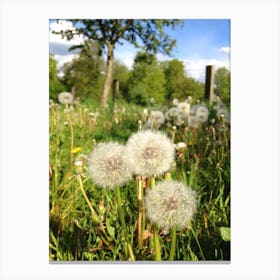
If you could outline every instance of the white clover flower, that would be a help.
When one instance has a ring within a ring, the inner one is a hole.
[[[93,151],[89,157],[89,172],[94,182],[99,186],[105,188],[113,189],[114,187],[123,185],[127,183],[132,177],[131,171],[128,167],[128,162],[126,154],[126,150],[125,146],[114,142],[109,142],[107,143],[100,143],[96,145]]]
[[[164,114],[160,111],[152,111],[148,120],[144,128],[145,129],[157,129],[164,123],[165,119]]]
[[[174,159],[175,153],[175,148],[171,141],[164,133],[158,131],[144,130],[146,131],[141,131],[134,134],[128,139],[127,146],[127,150],[130,168],[131,168],[133,173],[142,176],[158,176],[169,170],[171,167]]]
[[[59,103],[64,104],[73,104],[74,98],[72,94],[68,92],[61,92],[58,97]]]
[[[175,226],[178,230],[186,228],[193,217],[197,207],[196,196],[196,192],[189,187],[180,182],[172,180],[164,181],[157,184],[146,193],[145,199],[145,203],[146,213],[149,220],[154,224],[158,225],[161,229],[168,230]]]

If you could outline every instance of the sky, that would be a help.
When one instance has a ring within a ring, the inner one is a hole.
[[[177,27],[174,31],[170,28],[165,30],[172,38],[176,39],[177,42],[171,57],[161,54],[157,54],[158,60],[169,60],[175,58],[181,60],[184,64],[187,75],[199,81],[205,82],[205,67],[208,65],[214,65],[215,69],[222,67],[230,68],[230,19],[185,19],[183,28]],[[59,24],[55,21],[51,20],[50,23],[49,46],[49,50],[54,56],[58,63],[59,68],[66,62],[70,61],[76,55],[67,51],[71,45],[80,43],[84,40],[81,36],[70,41],[63,40],[60,35],[51,34],[52,29],[57,31],[66,28],[73,28],[71,23],[63,21]],[[132,45],[124,41],[122,45],[117,45],[115,49],[115,59],[117,59],[124,63],[130,70],[135,56],[138,50]]]

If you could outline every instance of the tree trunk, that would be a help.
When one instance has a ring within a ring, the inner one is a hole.
[[[101,102],[103,106],[106,106],[108,102],[108,98],[109,98],[112,80],[113,65],[114,59],[114,53],[113,55],[114,49],[114,45],[110,44],[108,44],[107,47],[108,51],[107,58],[107,62],[106,71],[105,80],[102,97]]]

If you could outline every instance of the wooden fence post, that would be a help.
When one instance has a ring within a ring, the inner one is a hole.
[[[114,79],[113,82],[113,100],[115,101],[117,98],[119,91],[119,81],[118,79]]]
[[[206,100],[209,100],[209,102],[211,105],[214,97],[214,75],[215,77],[214,66],[212,65],[208,65],[207,67],[206,65],[206,70],[205,87],[205,94],[204,96]]]

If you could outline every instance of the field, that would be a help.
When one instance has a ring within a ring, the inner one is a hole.
[[[152,102],[149,107],[142,107],[117,101],[104,108],[94,102],[83,102],[77,101],[72,105],[50,101],[49,122],[49,155],[50,159],[49,172],[49,261],[143,261],[164,260],[177,261],[221,261],[230,260],[230,129],[228,109],[220,100],[211,104],[189,99],[185,102],[176,101],[161,108]],[[169,170],[157,176],[134,176],[122,186],[114,188],[102,188],[91,178],[89,162],[92,151],[101,143],[115,142],[126,145],[130,137],[140,131],[158,131],[170,138],[175,148],[175,158]],[[149,189],[153,189],[159,182],[178,181],[195,191],[196,210],[190,222],[186,227],[165,229],[151,222],[145,210],[145,199]],[[191,123],[192,114],[196,114],[199,106],[203,107],[207,117],[198,123]],[[182,103],[189,104],[188,119],[177,111],[184,112],[185,108],[179,108]]]

